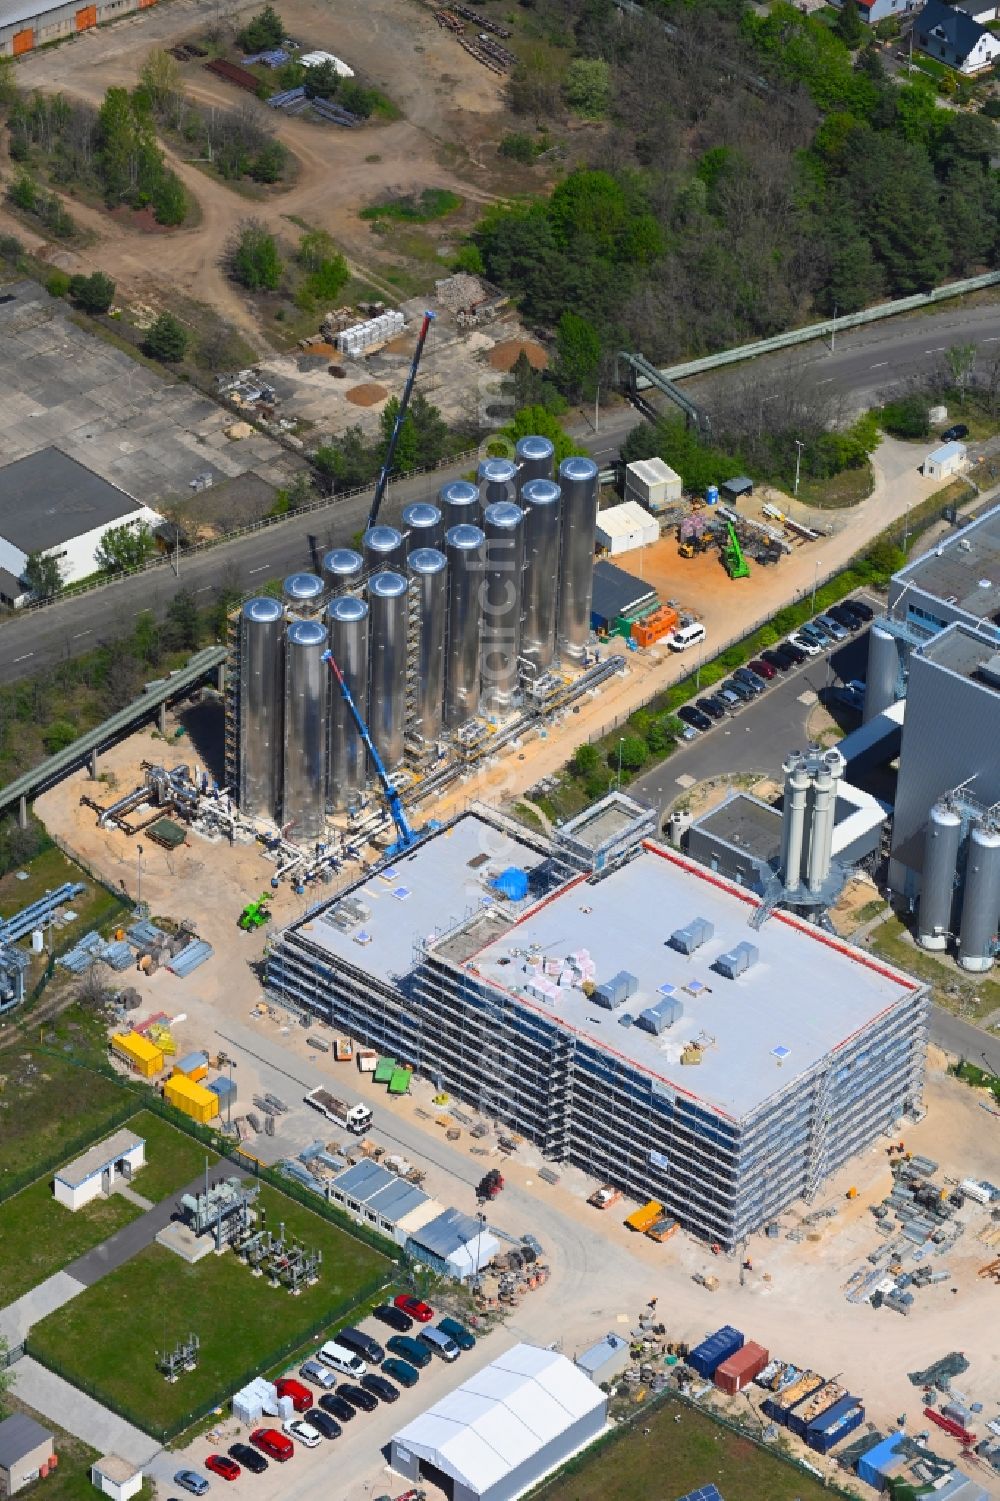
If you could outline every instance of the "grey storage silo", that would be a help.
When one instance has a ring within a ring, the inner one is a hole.
[[[466,481],[458,480],[444,485],[439,492],[438,501],[442,513],[445,533],[454,526],[462,524],[479,525],[481,520],[481,505],[479,491],[476,485]]]
[[[448,566],[448,622],[445,661],[444,721],[449,729],[457,728],[478,713],[480,694],[480,632],[482,613],[484,534],[479,527],[464,524],[449,529],[446,535]]]
[[[421,547],[411,551],[408,561],[411,656],[409,694],[412,712],[412,726],[415,733],[429,743],[435,742],[441,735],[443,709],[445,646],[447,615],[447,559],[437,548]]]
[[[406,547],[401,534],[395,527],[379,524],[366,531],[362,539],[362,548],[366,569],[373,574],[380,571],[402,569],[405,564]]]
[[[284,610],[279,600],[260,596],[243,605],[240,621],[239,693],[239,807],[247,816],[265,818],[276,822],[280,819],[283,710],[284,645]]]
[[[283,584],[283,596],[289,608],[297,613],[310,613],[317,609],[324,592],[324,581],[314,573],[302,572],[286,577]]]
[[[330,672],[322,657],[327,645],[327,630],[318,620],[296,619],[288,622],[286,634],[284,702],[285,706],[282,824],[294,842],[310,842],[322,838],[325,831],[326,713]]]
[[[507,713],[515,703],[519,683],[518,662],[521,648],[523,571],[524,567],[524,515],[520,507],[509,500],[486,506],[484,513],[484,586],[482,598],[481,657],[481,705],[487,713]]]
[[[515,464],[508,459],[498,458],[489,458],[480,462],[478,469],[478,477],[481,501],[484,506],[513,500],[516,492],[517,469]]]
[[[969,837],[961,920],[959,962],[964,969],[974,972],[985,972],[993,966],[994,946],[1000,914],[1000,830],[985,824],[976,824]]]
[[[367,779],[367,755],[356,725],[337,683],[331,673],[329,684],[327,801],[331,809],[338,810],[347,806],[363,792]],[[365,601],[355,595],[343,595],[333,600],[326,611],[330,650],[340,669],[363,720],[368,720],[368,644],[369,608]]]
[[[350,548],[334,548],[325,554],[322,563],[323,573],[328,589],[336,595],[357,587],[364,572],[364,561],[360,553]]]
[[[557,637],[560,653],[571,661],[582,662],[590,632],[595,540],[599,490],[599,470],[593,460],[587,457],[569,457],[560,465],[559,478],[562,500]]]
[[[519,496],[525,485],[534,479],[549,479],[553,478],[554,460],[554,446],[550,440],[541,436],[529,435],[518,440],[515,447],[515,460],[517,468],[517,490]]]
[[[407,580],[396,571],[382,571],[373,575],[368,581],[368,599],[370,615],[369,656],[369,730],[376,748],[387,770],[391,772],[401,764],[404,748],[407,639]]]
[[[551,666],[555,652],[560,536],[561,491],[558,485],[546,478],[529,481],[521,493],[521,503],[525,513],[525,559],[522,652],[539,670]]]
[[[962,837],[962,820],[958,813],[945,803],[937,803],[931,808],[926,831],[917,930],[918,942],[926,949],[941,950],[946,948],[952,930],[957,864]]]
[[[438,507],[428,502],[414,502],[403,508],[401,519],[403,532],[408,554],[419,548],[430,548],[438,550],[442,549],[444,528],[442,514]]]
[[[863,715],[865,724],[896,702],[899,673],[899,649],[896,638],[876,622],[870,627],[869,636],[865,700]]]

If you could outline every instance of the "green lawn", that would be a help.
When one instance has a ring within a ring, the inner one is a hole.
[[[150,1432],[176,1432],[205,1403],[225,1395],[272,1360],[292,1340],[307,1337],[310,1327],[328,1317],[343,1316],[344,1306],[391,1265],[383,1257],[267,1186],[258,1201],[274,1231],[280,1222],[302,1245],[323,1250],[320,1282],[295,1298],[254,1275],[231,1254],[208,1256],[193,1267],[155,1244],[34,1327],[30,1339],[31,1349],[76,1384],[95,1391],[104,1400]],[[155,1368],[154,1352],[192,1330],[202,1340],[198,1369],[169,1386]],[[128,1340],[107,1339],[110,1328],[128,1329]]]
[[[57,1202],[53,1196],[51,1176],[47,1176],[0,1205],[0,1306],[12,1302],[81,1255],[97,1246],[143,1212],[117,1194],[109,1199],[97,1199],[74,1213]]]
[[[15,1045],[0,1053],[0,1193],[5,1184],[26,1174],[38,1175],[48,1163],[65,1160],[98,1138],[129,1102],[127,1094],[114,1082],[95,1075],[57,1056],[29,1046]]]
[[[55,942],[60,936],[79,937],[87,930],[115,914],[121,907],[122,903],[98,883],[93,881],[78,865],[53,846],[37,855],[26,868],[27,879],[21,882],[14,871],[0,878],[0,918],[7,918],[44,896],[47,890],[54,890],[68,882],[83,882],[86,892],[72,902],[72,909],[79,914],[79,922],[52,935]]]
[[[873,931],[870,944],[871,951],[918,978],[930,983],[932,999],[946,1009],[971,1021],[978,1020],[1000,1005],[1000,982],[985,975],[972,975],[962,971],[953,963],[940,960],[931,953],[917,947],[898,918],[892,916]]]
[[[185,1187],[204,1171],[206,1156],[211,1167],[219,1161],[218,1156],[193,1138],[188,1136],[160,1117],[143,1110],[128,1121],[127,1128],[145,1139],[146,1145],[146,1163],[133,1180],[135,1191],[155,1203]]]
[[[703,1485],[714,1482],[726,1501],[817,1501],[831,1493],[807,1475],[787,1465],[715,1423],[704,1414],[668,1400],[625,1433],[605,1444],[593,1458],[582,1457],[577,1466],[534,1495],[547,1501],[671,1501]]]

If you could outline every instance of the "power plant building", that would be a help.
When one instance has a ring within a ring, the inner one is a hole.
[[[829,1175],[921,1103],[928,1004],[923,984],[786,912],[774,911],[757,932],[748,923],[761,903],[749,891],[652,840],[654,814],[616,793],[546,838],[480,807],[458,817],[392,862],[391,877],[377,869],[276,936],[270,950],[265,984],[275,997],[413,1065],[436,1085],[531,1139],[549,1161],[572,1163],[642,1200],[656,1197],[683,1226],[730,1249],[797,1198],[814,1196]]]

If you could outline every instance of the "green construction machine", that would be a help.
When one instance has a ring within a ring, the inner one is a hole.
[[[270,921],[272,916],[269,906],[272,896],[271,892],[263,892],[259,898],[248,903],[242,911],[238,919],[238,925],[241,930],[248,932],[255,931]]]
[[[732,522],[727,522],[727,539],[722,552],[724,565],[731,579],[735,579],[748,577],[750,573],[750,568],[741,546]]]

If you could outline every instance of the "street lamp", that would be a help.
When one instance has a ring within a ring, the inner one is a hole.
[[[142,901],[141,896],[141,886],[143,846],[138,843],[136,847],[137,853],[138,879],[137,880],[137,907],[141,908]]]
[[[617,789],[620,792],[622,771],[622,749],[624,741],[624,737],[619,737],[618,752],[618,762]]]
[[[816,597],[818,582],[818,578],[819,560],[816,559],[814,571],[814,580],[812,589],[811,608],[815,614],[816,602]]]
[[[797,496],[799,488],[801,457],[802,451],[805,445],[803,441],[795,439],[797,450],[795,474],[793,492],[793,496]]]

